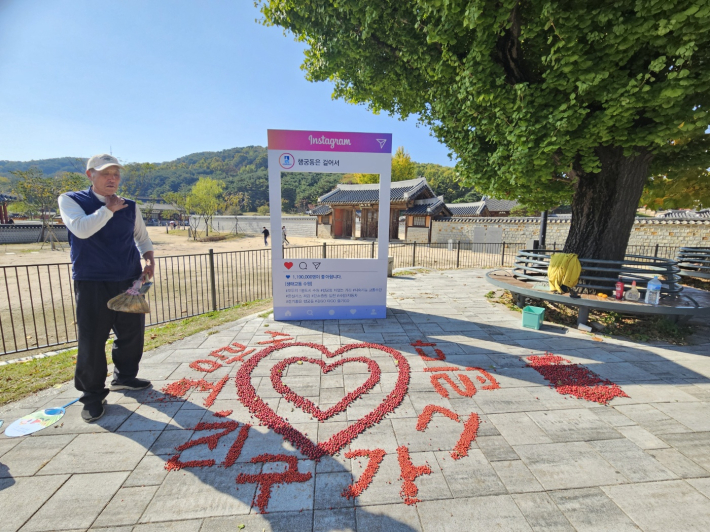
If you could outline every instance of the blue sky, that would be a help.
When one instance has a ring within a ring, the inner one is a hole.
[[[306,82],[301,68],[303,47],[279,28],[265,27],[255,21],[261,16],[251,0],[149,0],[0,0],[0,160],[26,160],[65,156],[85,157],[110,150],[124,162],[160,162],[198,151],[215,151],[245,145],[266,145],[266,129],[308,129],[334,131],[393,132],[394,145],[404,145],[416,161],[450,165],[448,150],[412,119],[403,122],[385,115],[375,116],[364,107],[332,100],[330,84]]]

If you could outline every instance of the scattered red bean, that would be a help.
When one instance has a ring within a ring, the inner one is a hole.
[[[603,379],[598,375],[582,365],[572,363],[562,357],[547,352],[542,356],[531,356],[527,358],[528,366],[533,368],[545,378],[555,388],[558,393],[565,395],[572,395],[581,399],[602,404],[606,404],[616,397],[629,397],[619,386],[607,379]]]

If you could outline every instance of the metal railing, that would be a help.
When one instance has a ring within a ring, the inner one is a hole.
[[[237,304],[272,297],[270,248],[254,250],[156,257],[154,285],[147,296],[152,311],[146,318],[147,325],[161,324],[231,307]],[[67,263],[55,264],[0,267],[0,356],[71,344],[77,339],[71,265]],[[457,243],[445,244],[391,243],[388,254],[394,258],[394,268],[424,267],[438,269],[511,267],[514,263],[516,253],[526,246],[522,243]],[[329,243],[305,247],[284,246],[284,257],[288,259],[311,258],[377,258],[377,244],[369,240],[351,244]]]
[[[271,297],[271,251],[267,249],[216,253],[157,257],[153,285],[147,296],[152,312],[146,316],[146,325],[157,325],[231,307],[237,304]],[[0,267],[0,355],[4,355],[66,345],[75,342],[77,336],[71,263]]]

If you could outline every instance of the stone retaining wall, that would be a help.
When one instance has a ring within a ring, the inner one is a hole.
[[[216,216],[212,218],[211,229],[214,231],[224,233],[231,233],[235,232],[235,225],[238,233],[249,234],[260,234],[265,226],[270,231],[270,216]],[[316,237],[316,218],[309,216],[282,216],[282,223],[286,228],[287,236]],[[197,230],[204,230],[204,223],[201,219]],[[194,227],[196,217],[191,217],[190,224]]]
[[[428,243],[429,233],[429,228],[425,227],[407,227],[407,233],[406,242],[409,243],[417,242],[418,243]]]
[[[334,238],[331,234],[331,225],[329,224],[319,224],[317,227],[317,234],[318,238],[329,239],[334,239]]]
[[[449,239],[468,243],[497,242],[525,243],[529,240],[539,238],[539,218],[459,218],[432,222],[432,243],[446,243]],[[710,246],[710,220],[671,219],[667,220],[654,218],[636,218],[629,242],[629,246],[653,246],[657,245],[667,247],[696,246]],[[559,246],[564,245],[570,226],[569,219],[553,219],[548,219],[547,232],[547,243],[550,247],[555,243]]]
[[[0,227],[0,244],[19,244],[34,243],[43,241],[43,233],[41,224],[2,224]],[[68,242],[68,235],[66,227],[62,225],[60,226],[54,226],[54,232],[58,241],[63,242]]]

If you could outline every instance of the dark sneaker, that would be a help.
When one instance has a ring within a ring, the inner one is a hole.
[[[101,418],[105,413],[105,408],[106,400],[101,401],[103,402],[97,403],[91,403],[84,406],[81,415],[82,418],[85,422],[90,423],[94,422]]]
[[[109,388],[111,391],[124,390],[141,390],[149,388],[151,386],[151,382],[148,380],[134,377],[134,378],[127,379],[122,381],[112,381],[112,382]]]

